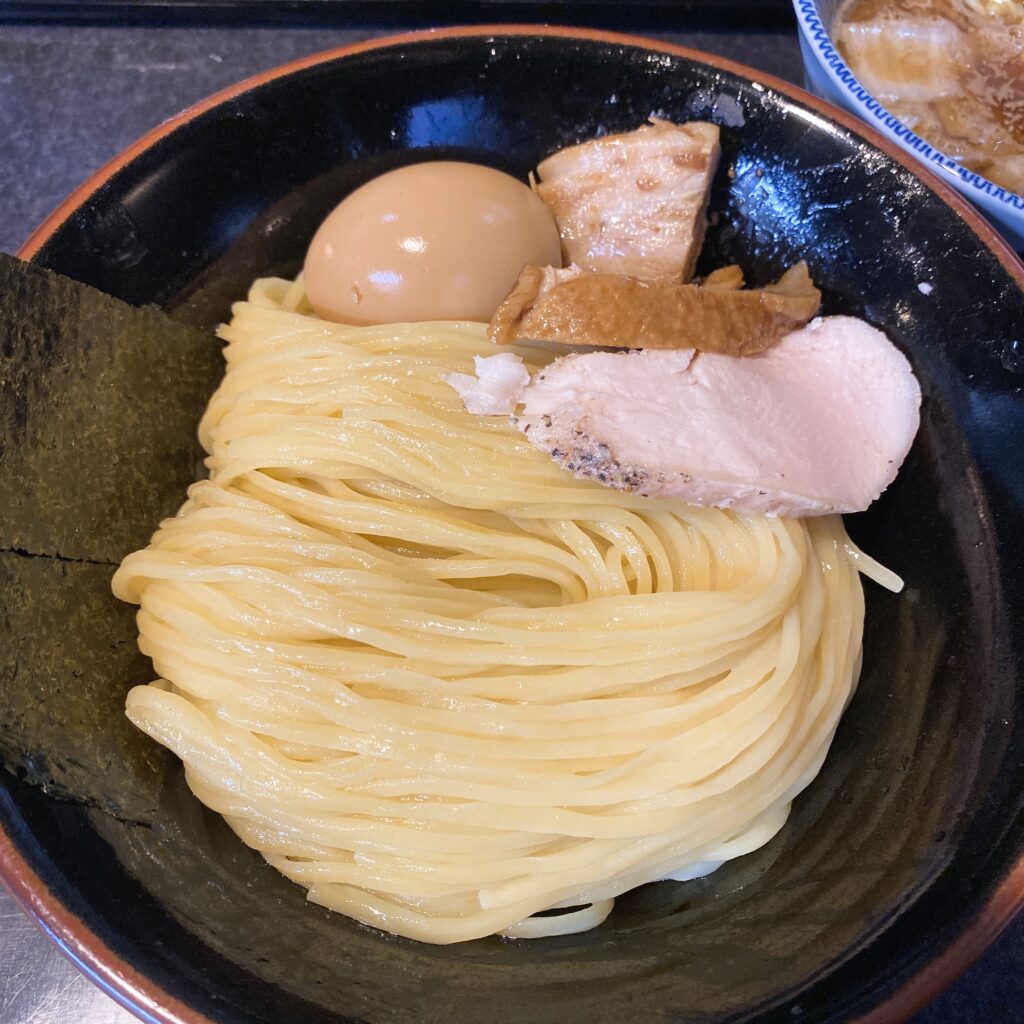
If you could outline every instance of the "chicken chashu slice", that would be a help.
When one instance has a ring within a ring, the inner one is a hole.
[[[651,123],[627,133],[605,136],[561,150],[539,164],[537,192],[553,213],[560,232],[564,265],[574,264],[589,271],[638,277],[665,282],[690,279],[704,238],[709,189],[720,158],[719,127],[702,121],[680,124],[652,119]]]
[[[742,290],[742,272],[735,266],[714,271],[702,284],[657,283],[619,275],[582,272],[579,268],[526,267],[512,291],[493,316],[488,333],[493,343],[504,344],[526,340],[604,347],[656,349],[694,349],[737,356],[753,355],[770,347],[783,336],[807,323],[820,309],[820,293],[811,280],[806,263],[800,262],[788,270],[776,284],[760,289]]]
[[[531,442],[576,476],[650,497],[677,498],[696,505],[729,508],[748,514],[805,516],[862,511],[895,479],[919,426],[920,388],[907,359],[881,331],[858,319],[835,315],[788,334],[777,346],[744,360],[694,350],[589,353],[562,356],[537,373],[514,397],[521,409],[515,421]]]

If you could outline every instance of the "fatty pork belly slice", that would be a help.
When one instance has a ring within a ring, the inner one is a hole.
[[[919,423],[920,389],[906,359],[880,331],[853,317],[830,317],[792,333],[761,354],[743,358],[684,350],[650,350],[626,353],[599,353],[563,356],[535,375],[524,391],[518,424],[532,443],[576,475],[647,496],[679,498],[693,504],[775,516],[808,516],[864,510],[892,482],[912,443]]]
[[[845,21],[840,24],[836,38],[841,52],[846,58],[857,77],[876,98],[884,102],[924,103],[961,94],[960,70],[972,64],[972,49],[968,37],[950,20],[925,14],[911,15],[884,10],[870,19]]]
[[[562,242],[563,262],[591,271],[663,281],[682,281],[691,277],[704,238],[709,189],[720,158],[719,127],[702,121],[678,125],[653,118],[651,123],[631,132],[601,137],[558,151],[537,166],[540,180],[535,189],[556,218]]]

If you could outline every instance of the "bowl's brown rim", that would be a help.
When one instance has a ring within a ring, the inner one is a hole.
[[[124,166],[169,134],[210,109],[274,79],[327,62],[377,49],[463,37],[526,35],[596,41],[665,53],[704,63],[755,82],[808,106],[871,144],[924,180],[972,229],[1024,291],[1024,265],[1010,247],[968,201],[894,143],[856,117],[790,83],[728,59],[646,37],[591,29],[525,24],[501,24],[432,29],[379,37],[313,54],[264,71],[217,92],[150,130],[99,169],[52,211],[18,250],[17,256],[31,260],[65,220]],[[51,892],[14,845],[12,838],[0,828],[0,877],[17,901],[78,967],[127,1008],[163,1024],[217,1024],[213,1020],[180,1001],[127,963]],[[942,953],[918,970],[881,1004],[856,1020],[855,1024],[900,1024],[941,993],[981,956],[1024,904],[1024,857],[1017,861],[969,925]]]

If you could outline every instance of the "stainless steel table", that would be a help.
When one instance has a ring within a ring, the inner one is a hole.
[[[33,26],[0,27],[0,250],[13,252],[38,222],[77,184],[149,127],[217,89],[263,69],[311,52],[381,34],[373,29],[277,28],[144,28]],[[127,1024],[135,1018],[81,976],[0,888],[0,1024]],[[1024,1020],[1024,915],[978,965],[937,1002],[916,1017],[913,1024],[1015,1024]],[[660,37],[731,57],[793,81],[802,80],[796,38],[791,32],[658,32]]]

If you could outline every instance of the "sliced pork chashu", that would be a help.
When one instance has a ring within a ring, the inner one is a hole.
[[[670,282],[690,279],[704,239],[709,188],[720,158],[719,127],[702,121],[677,125],[660,119],[654,121],[632,132],[601,137],[561,150],[539,164],[537,192],[553,212],[561,235],[564,265],[574,264],[585,270]]]
[[[807,323],[818,311],[821,295],[811,280],[805,263],[794,265],[777,283],[762,289],[742,290],[742,275],[737,267],[719,269],[702,284],[657,283],[619,275],[584,272],[578,268],[527,267],[490,322],[489,337],[498,344],[529,340],[575,345],[654,349],[694,349],[743,357],[765,350],[786,334]]]
[[[969,38],[950,20],[925,14],[913,15],[884,10],[871,19],[840,22],[837,32],[838,45],[857,77],[873,95],[884,102],[923,103],[959,94],[961,69],[970,65],[973,56]]]

